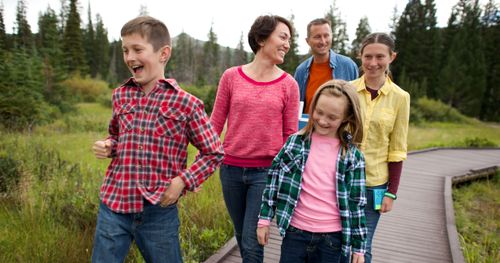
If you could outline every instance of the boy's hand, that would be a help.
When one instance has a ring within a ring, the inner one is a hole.
[[[386,213],[392,210],[393,202],[394,200],[392,198],[385,196],[384,196],[381,209],[380,210],[381,213]]]
[[[102,159],[109,158],[111,155],[111,150],[112,144],[111,140],[107,139],[108,140],[100,140],[95,142],[92,148],[95,155],[98,159]]]
[[[258,227],[257,229],[257,233],[258,243],[263,246],[267,245],[268,243],[270,229],[269,226],[265,226],[261,227]]]
[[[173,204],[176,203],[185,187],[185,184],[182,179],[179,176],[172,179],[171,183],[163,194],[163,195],[160,201],[160,206],[165,207]]]

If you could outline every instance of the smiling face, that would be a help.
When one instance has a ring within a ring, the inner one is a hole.
[[[332,43],[332,33],[329,24],[325,23],[326,24],[315,25],[311,25],[308,36],[306,40],[311,49],[312,56],[328,56]]]
[[[287,25],[279,21],[275,29],[269,37],[264,41],[260,43],[261,47],[258,52],[262,52],[262,54],[269,58],[275,64],[281,64],[284,62],[284,58],[290,47],[290,31]]]
[[[139,34],[133,32],[133,34],[122,36],[122,45],[124,61],[136,81],[143,86],[146,91],[150,91],[155,85],[158,80],[164,78],[164,67],[170,55],[170,46],[165,46],[155,51],[152,44]]]
[[[346,110],[348,102],[346,96],[338,96],[340,97],[325,94],[321,94],[317,101],[317,103],[313,113],[314,132],[324,136],[328,136],[334,138],[338,138],[338,130],[340,126],[345,120]]]
[[[362,50],[361,57],[362,67],[366,78],[380,78],[385,77],[385,73],[390,64],[394,59],[396,55],[395,53],[390,51],[389,47],[387,45],[380,43],[374,43],[366,45]]]

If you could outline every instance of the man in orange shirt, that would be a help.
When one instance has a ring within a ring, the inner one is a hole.
[[[304,102],[303,112],[308,113],[310,103],[313,96],[318,87],[325,82],[332,79],[342,79],[348,81],[358,78],[358,67],[353,60],[348,57],[336,53],[331,49],[332,41],[332,32],[329,20],[322,18],[311,20],[307,27],[307,36],[306,41],[311,49],[312,56],[307,59],[297,67],[294,77],[299,84],[300,96],[300,101]]]

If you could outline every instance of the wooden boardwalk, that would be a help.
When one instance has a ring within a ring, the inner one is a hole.
[[[460,248],[455,225],[453,205],[451,195],[452,182],[466,180],[471,177],[494,172],[500,165],[500,148],[493,149],[433,149],[410,153],[404,164],[403,173],[393,211],[381,217],[373,243],[373,262],[377,263],[406,262],[416,262],[437,263],[450,262],[463,263],[464,259]],[[206,263],[227,262],[241,262],[239,251],[234,238],[233,238],[220,250],[206,261]],[[273,228],[269,244],[265,248],[265,257],[264,262],[270,263],[279,261],[281,239],[276,228]]]

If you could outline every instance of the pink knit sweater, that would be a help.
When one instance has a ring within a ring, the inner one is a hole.
[[[292,76],[286,73],[271,82],[257,82],[245,74],[240,66],[227,69],[221,77],[213,110],[211,117],[211,121],[216,131],[220,136],[227,119],[227,128],[223,144],[225,155],[223,163],[241,167],[266,167],[270,165],[274,156],[278,153],[288,136],[296,132],[298,127],[299,93],[298,85]]]

